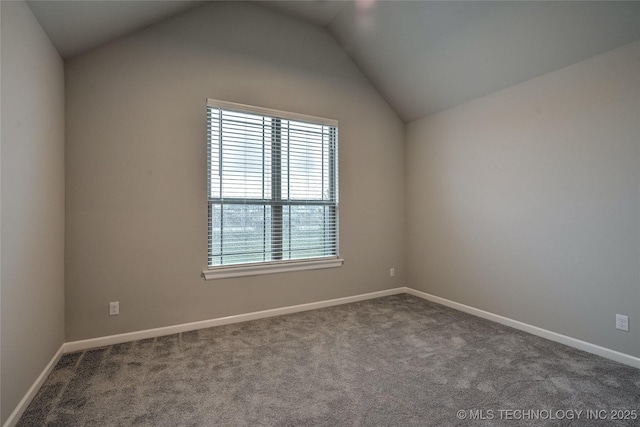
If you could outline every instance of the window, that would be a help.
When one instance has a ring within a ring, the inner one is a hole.
[[[315,268],[335,267],[343,264],[338,255],[338,131],[336,121],[212,100],[208,100],[207,116],[208,126],[208,270],[203,273],[207,279]]]

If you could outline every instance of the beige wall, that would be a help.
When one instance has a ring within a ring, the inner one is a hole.
[[[1,155],[1,284],[2,288],[1,329],[2,348],[1,361],[2,414],[0,422],[4,422],[64,341],[64,89],[63,62],[25,3],[3,1],[1,19],[1,102],[2,106],[1,125],[2,140]]]
[[[413,123],[407,126],[406,160],[407,208],[407,283],[410,287],[639,357],[640,352],[640,41]],[[614,330],[615,313],[630,315],[630,333]]]
[[[68,341],[127,332],[388,289],[404,285],[404,262],[403,124],[361,74],[334,40],[323,30],[251,4],[211,3],[66,62],[67,169],[66,228],[66,329]],[[207,264],[206,142],[205,103],[207,97],[336,119],[340,120],[340,245],[345,264],[342,268],[204,282],[200,275]],[[120,316],[108,317],[108,301],[120,301]],[[389,278],[389,267],[396,267],[396,277]]]

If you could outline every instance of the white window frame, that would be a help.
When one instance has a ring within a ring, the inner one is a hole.
[[[203,277],[207,280],[290,272],[341,267],[345,261],[339,257],[339,223],[336,217],[336,255],[331,257],[301,259],[297,260],[271,261],[260,263],[254,263],[214,266],[210,266],[202,272]],[[260,107],[246,105],[207,98],[207,107],[257,114],[291,120],[307,122],[323,125],[338,127],[338,120],[317,117]],[[209,166],[207,166],[207,177],[210,173]],[[336,182],[336,192],[340,183]],[[211,155],[207,151],[207,156]]]

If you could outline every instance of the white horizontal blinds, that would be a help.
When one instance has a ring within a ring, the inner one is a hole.
[[[336,126],[323,123],[319,124],[262,114],[253,110],[245,111],[208,105],[209,195],[209,265],[214,266],[327,257],[336,257],[338,246],[337,132]]]

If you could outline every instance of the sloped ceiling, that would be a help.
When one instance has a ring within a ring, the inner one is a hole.
[[[572,64],[606,51],[640,39],[640,1],[548,1],[544,2],[516,1],[390,1],[359,0],[355,1],[261,1],[256,3],[325,28],[330,32],[394,109],[403,121],[409,122]],[[29,5],[63,58],[69,58],[199,4],[195,1],[28,1]]]
[[[27,3],[60,54],[65,59],[78,55],[123,36],[198,5],[201,1],[183,0],[175,0],[159,1],[149,0],[133,1],[111,0],[68,0],[64,1],[50,0],[34,0]]]
[[[419,118],[550,72],[636,40],[640,39],[640,2],[377,2],[365,7],[351,4],[344,8],[328,26],[329,30],[405,122]]]

